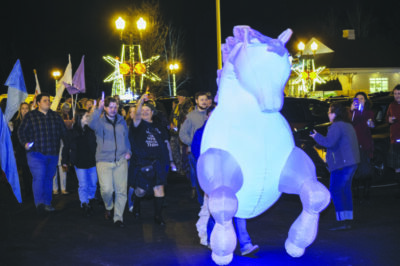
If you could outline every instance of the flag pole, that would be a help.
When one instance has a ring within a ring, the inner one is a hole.
[[[217,35],[217,55],[218,65],[218,69],[222,69],[222,61],[221,42],[221,31],[220,12],[220,0],[216,0],[216,17]]]

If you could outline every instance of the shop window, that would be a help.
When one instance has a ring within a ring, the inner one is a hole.
[[[374,93],[384,91],[388,91],[388,78],[370,78],[370,93]]]

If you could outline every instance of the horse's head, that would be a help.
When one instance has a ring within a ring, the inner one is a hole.
[[[234,74],[242,88],[250,93],[256,98],[261,111],[266,112],[276,112],[280,110],[283,104],[283,93],[284,87],[289,77],[291,67],[288,56],[288,52],[284,45],[290,38],[292,32],[289,28],[281,34],[276,40],[263,35],[247,26],[236,26],[234,29],[234,37],[228,37],[223,47],[224,67],[233,67]]]

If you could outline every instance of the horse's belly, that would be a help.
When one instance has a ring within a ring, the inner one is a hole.
[[[279,114],[271,114],[257,118],[257,123],[250,123],[242,120],[241,123],[226,123],[219,119],[212,120],[208,121],[202,142],[202,153],[209,148],[218,148],[229,152],[236,160],[240,166],[243,174],[243,185],[240,190],[236,193],[239,203],[238,210],[236,216],[242,218],[249,218],[257,216],[274,204],[281,194],[278,189],[280,174],[286,160],[294,146],[293,138],[289,127],[285,119]]]

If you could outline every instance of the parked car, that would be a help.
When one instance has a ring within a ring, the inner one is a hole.
[[[370,98],[372,103],[372,109],[374,113],[375,121],[375,127],[372,131],[372,135],[374,142],[374,152],[373,163],[375,168],[375,172],[377,177],[381,177],[385,175],[388,170],[386,166],[387,160],[387,155],[389,150],[390,144],[390,128],[389,124],[385,119],[388,107],[390,103],[394,101],[393,96],[388,93],[386,94],[376,95]]]
[[[321,133],[326,132],[327,126],[329,123],[329,119],[327,114],[329,107],[328,103],[316,99],[306,98],[299,98],[285,97],[281,113],[287,120],[292,130],[296,146],[304,150],[314,163],[318,177],[327,178],[330,174],[325,161],[325,149],[317,146],[314,140],[309,136],[311,131],[314,129]]]

